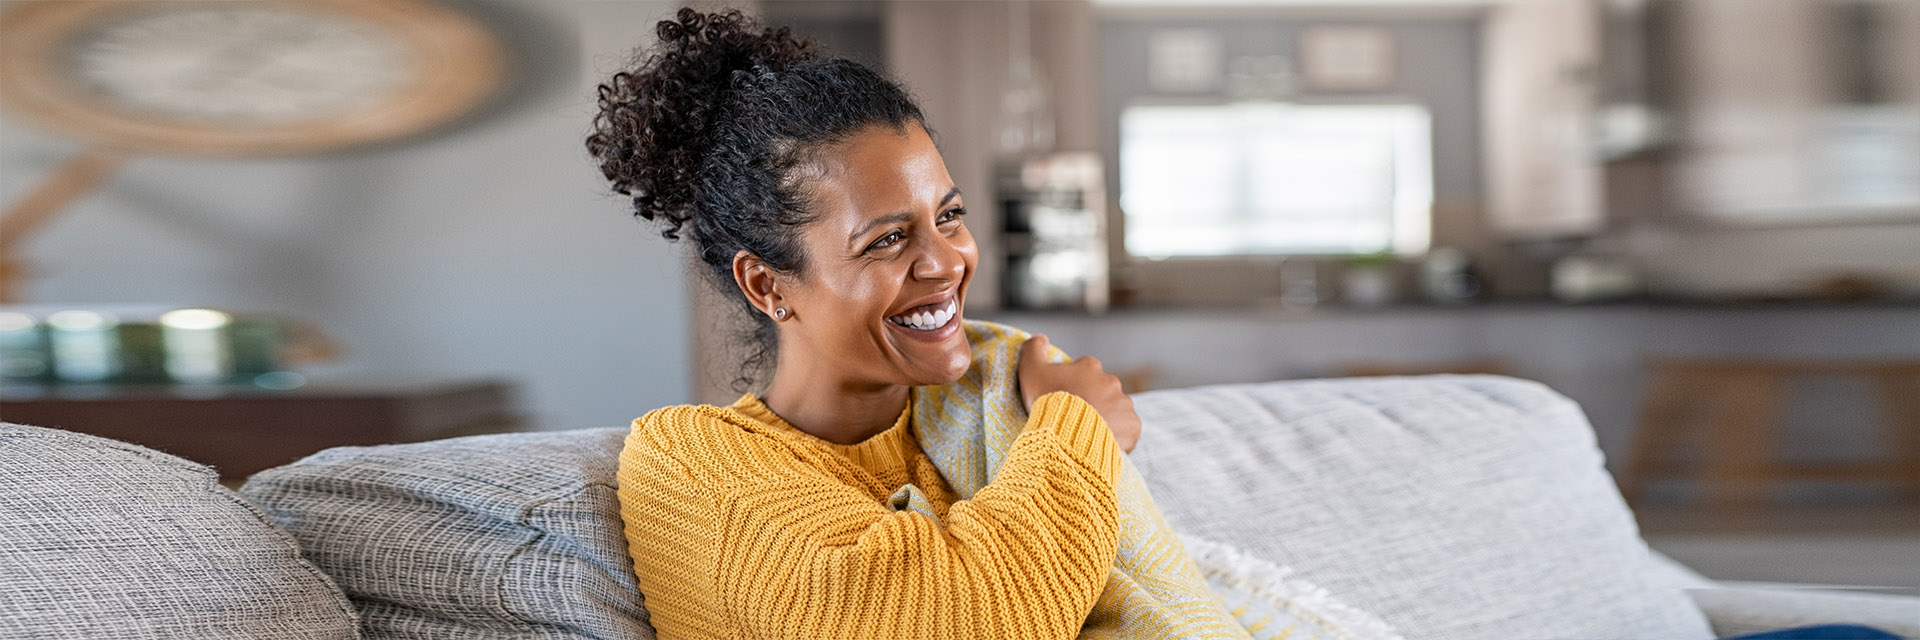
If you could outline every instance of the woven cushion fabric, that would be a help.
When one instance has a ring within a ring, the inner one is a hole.
[[[333,576],[361,613],[361,629],[367,638],[517,638],[652,639],[623,535],[614,482],[617,457],[627,429],[607,429],[477,436],[413,444],[335,448],[253,476],[240,492],[299,540],[309,559]]]
[[[1281,565],[1413,637],[1452,640],[1651,638],[1671,640],[1712,637],[1706,621],[1668,572],[1658,571],[1608,473],[1582,413],[1573,402],[1536,383],[1490,376],[1429,377],[1311,381],[1219,386],[1141,394],[1134,401],[1146,427],[1133,457],[1169,520],[1184,533],[1227,543]]]
[[[65,639],[170,638],[220,639],[289,638],[333,639],[357,637],[353,608],[328,577],[303,559],[293,539],[267,522],[265,515],[219,484],[217,474],[208,467],[132,444],[67,431],[0,423],[0,603],[0,637]]]

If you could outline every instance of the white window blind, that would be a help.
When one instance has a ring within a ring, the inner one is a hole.
[[[1126,217],[1125,242],[1129,254],[1146,257],[1399,253],[1422,253],[1428,246],[1432,197],[1431,119],[1425,107],[1414,105],[1310,105],[1248,103],[1204,106],[1131,106],[1121,116],[1120,172],[1121,203]]]

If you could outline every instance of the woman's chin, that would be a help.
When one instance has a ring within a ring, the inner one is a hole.
[[[966,375],[972,364],[972,355],[970,346],[963,338],[960,348],[953,353],[948,360],[941,385],[957,381]]]
[[[938,344],[922,344],[910,345],[917,348],[903,351],[900,355],[904,357],[907,375],[915,386],[950,384],[962,378],[972,365],[971,347],[962,334],[958,339]]]
[[[916,386],[950,384],[964,377],[971,365],[971,357],[970,350],[963,350],[959,352],[923,359],[915,369],[913,376]]]
[[[972,354],[960,317],[953,317],[945,325],[931,331],[911,329],[887,321],[886,330],[893,336],[889,340],[910,383],[915,386],[948,384],[962,378],[971,366]]]

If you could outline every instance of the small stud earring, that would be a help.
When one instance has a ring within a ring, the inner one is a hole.
[[[789,313],[785,307],[775,308],[774,314],[775,320],[784,320],[788,317]]]

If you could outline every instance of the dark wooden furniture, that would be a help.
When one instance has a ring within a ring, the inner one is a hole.
[[[446,437],[515,430],[521,424],[514,410],[510,385],[485,380],[394,383],[312,383],[293,390],[271,390],[254,387],[126,386],[9,386],[0,389],[0,420],[83,432],[139,444],[216,467],[224,479],[236,480],[330,447],[419,441]]]
[[[1707,483],[1716,506],[1751,506],[1764,500],[1768,485],[1785,481],[1882,481],[1902,486],[1911,497],[1920,497],[1920,360],[1869,360],[1666,357],[1647,360],[1648,382],[1637,433],[1622,476],[1621,490],[1628,499],[1638,498],[1645,483],[1656,476],[1697,476]],[[1787,382],[1811,376],[1839,376],[1863,379],[1872,384],[1882,416],[1885,447],[1881,459],[1838,462],[1788,462],[1776,458],[1777,423]],[[1705,458],[1694,465],[1685,465],[1670,455],[1677,444],[1690,435],[1704,436],[1708,444]]]

